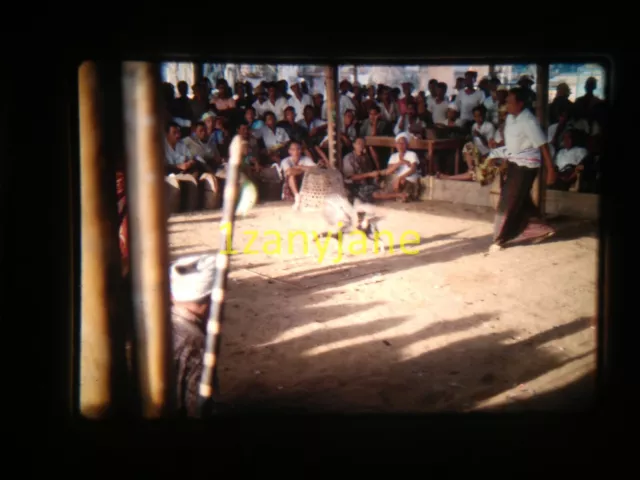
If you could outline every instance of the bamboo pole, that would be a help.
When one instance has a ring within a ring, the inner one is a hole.
[[[89,418],[102,418],[114,412],[117,396],[116,377],[124,372],[119,371],[117,344],[115,336],[116,304],[113,300],[120,280],[120,258],[116,230],[117,219],[114,170],[109,170],[106,158],[104,124],[102,119],[101,90],[98,68],[94,62],[85,62],[80,66],[78,79],[79,97],[81,225],[82,254],[81,259],[81,308],[80,413]]]
[[[326,101],[327,120],[328,128],[327,127],[329,150],[329,160],[332,167],[335,167],[336,163],[335,148],[336,138],[335,131],[335,91],[334,68],[331,66],[325,66],[325,79]]]
[[[539,122],[545,133],[547,132],[548,122],[548,101],[549,79],[549,63],[537,64],[536,81],[537,88],[536,97],[536,114]],[[540,218],[544,219],[546,215],[545,209],[546,199],[546,166],[543,159],[539,173],[538,190],[538,206]]]
[[[126,62],[123,67],[124,110],[126,132],[127,170],[127,192],[129,205],[132,290],[136,331],[136,351],[138,358],[142,415],[150,419],[160,417],[172,411],[175,405],[174,398],[172,363],[171,326],[169,314],[169,298],[167,220],[163,166],[162,134],[164,129],[159,120],[159,71],[155,64],[141,62]]]
[[[217,254],[214,282],[211,294],[211,306],[206,326],[206,342],[203,360],[204,367],[199,387],[199,412],[201,417],[205,418],[214,413],[214,401],[218,383],[217,370],[219,356],[221,333],[221,328],[224,316],[225,294],[231,255],[233,251],[233,235],[235,223],[235,215],[239,186],[239,170],[242,160],[243,151],[247,148],[246,142],[237,134],[230,144],[230,157],[223,197],[222,217],[220,224],[220,237],[221,245],[226,245],[226,249],[220,249]]]
[[[340,80],[339,77],[339,65],[334,65],[333,70],[334,87],[333,89],[335,97],[334,105],[335,119],[334,125],[335,129],[334,137],[335,139],[335,162],[333,165],[342,171],[342,144],[340,132],[344,119],[341,113],[340,103],[341,99],[341,93],[339,87]]]

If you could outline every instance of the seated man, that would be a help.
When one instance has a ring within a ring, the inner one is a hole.
[[[340,127],[340,138],[343,155],[345,155],[351,151],[353,147],[353,143],[357,136],[355,125],[355,112],[352,110],[347,110],[344,115],[343,121]],[[320,144],[320,148],[328,151],[329,145],[329,138],[327,134]],[[326,156],[322,154],[322,159],[326,158]]]
[[[176,122],[171,122],[167,125],[165,139],[165,169],[167,176],[167,184],[169,185],[170,213],[181,207],[182,211],[191,211],[197,209],[201,199],[204,209],[215,208],[219,195],[216,180],[202,157],[192,154],[180,138],[180,127]],[[176,189],[180,192],[180,201],[171,200],[176,196]]]
[[[403,132],[408,134],[412,137],[419,138],[426,138],[426,122],[420,119],[417,113],[417,107],[414,100],[408,100],[406,104],[406,114],[399,116],[397,123],[394,128],[394,134],[397,135]]]
[[[558,173],[556,182],[548,188],[560,190],[568,190],[576,180],[582,163],[588,157],[588,149],[575,145],[575,139],[576,131],[569,129],[563,133],[563,148],[556,153],[554,160],[554,167]]]
[[[280,161],[285,155],[286,150],[291,140],[284,129],[276,126],[276,116],[273,112],[269,111],[265,113],[265,125],[254,134],[263,141],[264,147],[261,153],[263,158],[263,163],[269,164],[272,163],[280,163]]]
[[[193,156],[203,158],[205,162],[211,171],[215,171],[221,164],[221,157],[215,142],[210,142],[210,137],[207,133],[207,127],[203,121],[198,121],[195,125],[195,129],[193,135],[190,137],[184,138],[183,141]]]
[[[354,150],[343,158],[343,173],[347,187],[352,197],[357,198],[363,202],[370,203],[377,199],[405,199],[407,195],[401,192],[382,191],[378,182],[380,178],[385,172],[373,169],[373,162],[367,154],[364,139],[358,137],[354,143]]]
[[[363,138],[369,136],[390,136],[392,128],[391,125],[382,118],[380,106],[376,104],[377,105],[372,105],[369,111],[369,117],[360,125],[359,136]],[[386,149],[380,148],[369,147],[369,153],[377,168],[380,169],[380,158]]]
[[[307,136],[307,130],[296,122],[296,113],[295,108],[291,106],[287,106],[284,110],[284,120],[277,123],[277,127],[281,128],[285,130],[290,140],[298,142],[302,144]]]
[[[408,150],[409,136],[405,133],[401,133],[395,139],[395,143],[397,152],[391,155],[388,162],[388,166],[382,173],[386,176],[385,181],[385,192],[398,194],[396,198],[405,202],[411,199],[417,199],[419,188],[419,175],[417,171],[419,160],[416,153]]]
[[[247,122],[242,122],[238,128],[238,133],[243,139],[247,141],[247,150],[244,155],[243,161],[241,167],[241,171],[251,179],[255,184],[266,183],[273,184],[279,187],[281,183],[280,172],[280,166],[275,163],[268,167],[261,166],[259,159],[260,149],[258,141],[251,133]],[[281,188],[278,193],[278,198],[281,194]],[[226,177],[226,169],[224,174]]]
[[[302,152],[301,145],[297,142],[291,142],[289,149],[289,157],[285,158],[281,163],[282,174],[284,175],[284,181],[282,195],[283,200],[294,200],[293,208],[296,210],[300,207],[300,198],[299,191],[304,173],[317,166],[311,158],[301,156]]]
[[[210,255],[183,257],[170,266],[171,316],[173,347],[173,360],[175,364],[175,385],[177,389],[177,409],[181,416],[198,417],[198,393],[203,367],[203,359],[206,346],[206,327],[211,301],[211,292],[214,285],[216,256]]]
[[[247,123],[252,133],[259,131],[264,125],[263,121],[257,118],[257,111],[253,106],[249,106],[246,110],[244,115],[244,119]]]

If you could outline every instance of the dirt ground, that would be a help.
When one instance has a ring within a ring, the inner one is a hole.
[[[593,222],[557,219],[558,236],[538,245],[517,246],[486,256],[491,240],[493,214],[492,210],[430,201],[404,205],[392,203],[379,206],[380,228],[394,234],[392,242],[382,233],[384,243],[396,243],[395,250],[375,253],[372,242],[362,254],[360,237],[345,237],[343,258],[336,262],[337,242],[331,241],[322,261],[310,232],[324,229],[317,214],[293,212],[289,204],[279,202],[260,205],[237,223],[233,244],[239,253],[232,258],[220,363],[220,399],[238,409],[284,407],[303,411],[402,412],[465,411],[483,409],[576,409],[587,407],[592,397],[596,342],[590,321],[596,310],[598,232]],[[169,224],[171,257],[214,251],[219,247],[219,211],[172,216]],[[302,237],[296,237],[289,251],[289,231],[307,231],[311,242],[305,255]],[[418,244],[411,243],[416,237],[406,233],[408,255],[399,249],[402,234],[410,229],[421,236]],[[281,250],[277,250],[277,231],[281,239]]]

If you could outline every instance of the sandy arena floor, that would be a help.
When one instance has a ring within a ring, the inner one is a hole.
[[[292,212],[290,205],[278,202],[258,206],[247,218],[238,220],[233,244],[239,252],[232,260],[221,355],[220,372],[221,399],[237,408],[281,406],[310,411],[422,412],[503,408],[576,409],[589,405],[595,361],[595,329],[589,325],[596,308],[597,231],[592,222],[559,221],[556,239],[537,245],[517,246],[486,257],[491,238],[493,211],[438,202],[380,205],[380,228],[393,232],[394,252],[375,253],[370,242],[365,253],[348,255],[349,243],[356,251],[363,247],[358,237],[345,237],[343,259],[336,262],[336,242],[331,242],[322,262],[310,231],[324,228],[317,215]],[[212,251],[219,247],[219,211],[171,217],[169,226],[171,257]],[[402,233],[410,229],[420,234],[420,244],[408,243],[415,238],[409,234],[406,248],[417,254],[405,254],[398,249]],[[310,242],[306,256],[301,235],[296,238],[289,252],[289,231],[308,231]],[[282,239],[279,254],[276,240],[279,235]],[[258,253],[243,253],[247,246]]]

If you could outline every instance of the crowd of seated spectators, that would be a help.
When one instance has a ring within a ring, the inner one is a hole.
[[[194,96],[188,97],[189,85],[182,81],[177,84],[177,96],[173,84],[163,83],[164,115],[167,136],[166,151],[167,174],[196,176],[196,183],[205,177],[213,190],[219,189],[211,175],[222,178],[231,140],[235,134],[244,135],[250,146],[243,163],[243,171],[260,184],[282,184],[281,195],[287,198],[296,196],[298,185],[286,181],[287,160],[293,156],[304,164],[291,170],[300,173],[305,165],[326,166],[328,161],[327,107],[322,93],[309,91],[308,84],[301,78],[261,83],[254,88],[250,82],[238,82],[232,88],[225,79],[218,79],[214,87],[206,77],[191,87]],[[496,173],[483,160],[491,149],[503,144],[507,89],[497,78],[484,78],[477,84],[477,73],[470,71],[457,80],[452,92],[446,83],[433,79],[428,82],[428,92],[415,92],[411,82],[403,82],[399,88],[381,84],[364,86],[344,80],[340,82],[336,109],[341,119],[338,132],[343,158],[353,153],[357,139],[373,136],[404,137],[408,145],[409,139],[432,139],[455,138],[462,140],[464,160],[460,175],[453,175],[452,157],[438,152],[434,172],[428,172],[424,163],[425,152],[416,152],[418,160],[417,175],[432,174],[457,180],[476,180],[486,183]],[[579,172],[590,180],[583,183],[595,189],[601,145],[601,132],[606,110],[604,102],[594,96],[595,79],[590,78],[585,86],[586,94],[572,104],[568,87],[562,83],[549,107],[550,123],[548,133],[554,159],[560,174],[556,188],[568,189],[574,184]],[[388,168],[392,153],[389,148],[366,146],[362,141],[357,150],[358,157],[366,158],[369,170],[379,172]],[[527,107],[534,110],[536,98],[531,77],[523,76],[517,83],[526,93]]]

